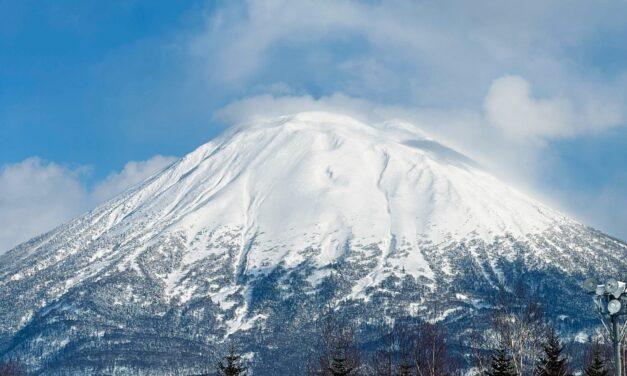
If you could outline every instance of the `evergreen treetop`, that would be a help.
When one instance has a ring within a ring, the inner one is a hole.
[[[562,356],[563,347],[562,347],[559,339],[555,331],[551,328],[548,333],[548,337],[543,347],[543,352],[544,354],[540,359],[537,365],[535,374],[538,376],[572,376],[568,371],[567,359]]]
[[[337,355],[332,358],[331,366],[330,364],[329,370],[333,376],[346,376],[350,375],[353,370],[352,368],[346,365],[346,358],[342,355]]]
[[[234,346],[231,346],[229,350],[229,354],[224,357],[225,363],[219,361],[218,368],[218,374],[225,376],[246,376],[246,367],[242,365],[241,360],[241,355],[236,354]]]
[[[595,347],[594,351],[593,356],[591,360],[584,371],[584,375],[589,376],[608,376],[609,374],[605,367],[605,364],[602,358],[601,358],[599,349]]]
[[[512,359],[507,354],[506,349],[499,349],[492,355],[491,359],[490,370],[485,372],[485,376],[516,376],[512,363]]]

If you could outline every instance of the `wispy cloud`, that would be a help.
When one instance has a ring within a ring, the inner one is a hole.
[[[156,172],[161,170],[175,161],[175,157],[157,155],[145,161],[133,161],[127,162],[121,171],[111,173],[102,181],[97,183],[91,193],[91,201],[95,203],[101,203],[123,192],[129,188],[143,181],[151,176]]]

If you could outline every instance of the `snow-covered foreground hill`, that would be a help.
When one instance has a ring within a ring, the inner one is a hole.
[[[467,158],[430,138],[411,125],[398,122],[371,126],[342,115],[323,113],[303,113],[239,127],[203,146],[121,196],[51,232],[20,245],[0,258],[0,353],[18,355],[46,374],[82,374],[104,369],[142,369],[151,375],[168,367],[193,369],[208,362],[207,354],[233,339],[249,352],[258,374],[276,374],[278,367],[296,367],[304,356],[324,306],[363,329],[391,323],[398,316],[445,321],[452,336],[460,333],[471,320],[479,322],[489,316],[491,299],[500,283],[510,287],[521,281],[538,289],[547,302],[548,313],[578,331],[595,323],[583,307],[590,303],[577,284],[586,276],[614,274],[627,271],[627,245],[574,221],[499,181]],[[286,359],[286,349],[294,361],[277,364],[277,358]]]

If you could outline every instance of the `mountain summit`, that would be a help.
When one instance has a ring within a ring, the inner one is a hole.
[[[0,351],[25,357],[34,367],[67,374],[106,369],[113,358],[121,369],[155,370],[175,355],[192,368],[203,361],[203,353],[229,339],[245,342],[254,359],[264,359],[288,345],[285,339],[306,341],[310,324],[320,319],[321,307],[331,307],[357,323],[382,322],[401,316],[456,322],[489,313],[489,298],[498,288],[527,280],[548,296],[572,302],[551,312],[587,326],[577,298],[577,282],[585,275],[597,275],[605,269],[625,270],[626,244],[580,224],[499,181],[467,157],[435,141],[410,124],[395,121],[373,126],[339,114],[307,112],[241,126],[202,146],[144,182],[98,208],[46,234],[21,245],[0,257]],[[433,302],[449,296],[436,310]],[[277,371],[257,368],[261,375]]]

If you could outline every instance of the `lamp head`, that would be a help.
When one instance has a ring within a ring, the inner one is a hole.
[[[607,294],[611,294],[614,298],[618,299],[625,291],[625,283],[623,282],[618,281],[614,279],[611,279],[606,282],[605,287],[605,291]]]
[[[608,302],[607,308],[610,315],[613,315],[619,312],[620,311],[622,306],[619,300],[613,299]]]
[[[610,279],[608,279],[605,284],[605,292],[609,294],[613,293],[617,288],[618,290],[618,281],[612,278]]]
[[[593,294],[596,292],[597,285],[598,285],[597,281],[593,278],[588,278],[590,279],[585,280],[582,285],[583,289],[587,292]]]

